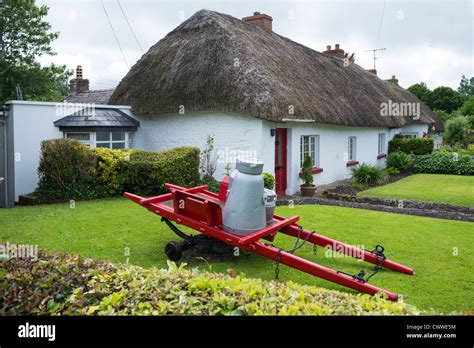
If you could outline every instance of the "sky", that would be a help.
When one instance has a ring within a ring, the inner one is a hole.
[[[39,0],[37,4],[46,4],[50,9],[47,19],[51,24],[54,31],[60,32],[60,36],[52,45],[57,54],[53,56],[43,56],[39,59],[42,64],[64,64],[71,69],[82,64],[84,78],[90,79],[90,89],[114,88],[128,71],[148,49],[185,20],[201,9],[215,10],[239,18],[251,15],[256,11],[273,16],[273,31],[292,40],[321,52],[329,45],[339,44],[346,52],[355,53],[356,63],[369,70],[374,66],[373,53],[369,51],[375,48],[386,48],[377,52],[376,67],[380,78],[387,79],[395,74],[403,88],[423,80],[431,89],[441,85],[457,88],[462,75],[474,76],[473,48],[474,28],[473,1],[456,0],[390,1],[331,0],[279,1],[214,0],[210,1],[178,0],[173,1],[151,0],[103,0],[104,9],[100,0]],[[112,30],[107,18],[106,11],[112,24]],[[114,30],[120,45],[115,41]]]

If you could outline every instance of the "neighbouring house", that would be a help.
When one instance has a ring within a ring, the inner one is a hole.
[[[301,182],[299,176],[302,160],[308,155],[312,157],[316,184],[325,184],[350,177],[350,167],[363,162],[383,167],[389,140],[396,134],[417,137],[442,132],[442,124],[432,111],[412,94],[398,85],[398,79],[381,80],[373,69],[368,71],[355,64],[338,44],[320,53],[272,32],[272,17],[258,13],[240,20],[228,15],[201,9],[156,44],[132,67],[116,89],[91,91],[79,65],[70,84],[71,95],[62,103],[14,101],[6,103],[0,116],[0,177],[6,178],[0,185],[0,206],[12,206],[19,196],[33,191],[36,187],[40,142],[45,139],[67,137],[93,147],[132,148],[159,151],[182,145],[203,147],[208,135],[212,135],[218,159],[216,178],[221,179],[229,163],[233,164],[238,155],[254,155],[265,162],[265,171],[275,174],[278,195],[297,193]]]

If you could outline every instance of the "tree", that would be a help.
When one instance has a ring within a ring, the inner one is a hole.
[[[453,115],[443,110],[439,110],[435,109],[433,111],[442,121],[444,125],[451,117]]]
[[[474,96],[470,96],[459,110],[462,115],[464,115],[469,116],[474,115]]]
[[[50,43],[60,35],[56,32],[51,32],[51,25],[42,19],[48,14],[48,7],[44,5],[39,7],[35,5],[34,1],[4,0],[0,2],[0,62],[5,62],[12,65],[21,64],[29,64],[34,62],[36,57],[46,54],[54,55]]]
[[[466,147],[469,142],[470,130],[470,122],[468,118],[464,116],[457,116],[447,121],[444,134],[444,139],[446,143],[452,146],[459,146]]]
[[[13,66],[4,73],[2,77],[2,82],[0,85],[0,101],[5,101],[19,98],[16,92],[16,87],[19,86],[21,90],[22,99],[26,100],[47,101],[61,101],[68,93],[68,80],[72,72],[67,70],[65,66],[58,66],[53,64],[47,67],[41,67],[39,63],[35,62],[28,65]]]
[[[35,1],[0,0],[0,105],[8,99],[17,99],[16,92],[17,87],[22,91],[23,99],[59,101],[67,95],[66,83],[72,71],[66,70],[66,66],[51,65],[47,67],[42,67],[34,60],[43,54],[54,55],[50,44],[60,34],[51,31],[51,25],[43,19],[48,13],[48,6],[36,6]]]
[[[474,96],[474,77],[469,78],[469,79],[464,75],[463,75],[460,82],[460,86],[458,87],[458,91],[464,99],[468,99],[470,97]]]
[[[463,103],[463,99],[461,95],[456,91],[449,87],[441,86],[433,90],[431,94],[431,100],[429,105],[432,109],[436,109],[443,110],[449,113],[453,111],[458,109]]]
[[[420,82],[409,87],[408,90],[416,96],[423,102],[428,105],[430,104],[431,98],[431,91],[424,82]]]

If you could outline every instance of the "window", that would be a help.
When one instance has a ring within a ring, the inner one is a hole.
[[[85,145],[90,146],[91,146],[91,134],[89,133],[67,133],[66,136],[66,138],[76,140]]]
[[[300,141],[300,167],[302,167],[305,158],[308,156],[312,157],[313,167],[319,167],[319,135],[313,135],[311,136],[301,136]]]
[[[418,133],[416,132],[402,132],[401,135],[402,135],[406,138],[416,138],[418,137]]]
[[[356,137],[353,136],[348,138],[348,161],[355,161],[356,159]]]
[[[384,154],[385,152],[385,133],[379,133],[378,136],[378,154]]]
[[[125,149],[127,144],[126,137],[126,132],[122,131],[115,131],[111,132],[96,132],[96,147],[108,148],[117,149]]]
[[[91,133],[81,132],[82,133],[77,132],[65,133],[65,137],[68,138],[77,140],[83,144],[93,147],[101,148],[122,149],[126,149],[131,148],[132,142],[132,138],[131,133],[123,131],[100,131],[96,132],[89,132]]]

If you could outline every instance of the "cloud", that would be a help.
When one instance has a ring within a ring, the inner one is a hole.
[[[383,1],[259,1],[257,7],[254,1],[219,0],[209,1],[143,1],[120,0],[122,7],[141,45],[145,51],[199,9],[205,8],[229,14],[239,18],[257,11],[269,14],[274,18],[273,27],[275,32],[318,51],[323,51],[327,45],[339,43],[344,50],[356,54],[356,63],[368,69],[373,65],[373,54],[367,51],[377,46],[387,48],[378,54],[377,69],[381,78],[387,78],[393,74],[397,75],[401,85],[407,86],[423,80],[432,88],[441,85],[457,88],[461,75],[473,76],[473,42],[472,1],[387,1],[382,19]],[[90,79],[92,88],[103,88],[115,86],[142,54],[115,0],[103,0],[128,64],[125,63],[99,0],[87,1],[44,0],[39,2],[50,7],[48,20],[61,37],[52,44],[58,55],[51,57],[40,57],[43,64],[53,63],[66,64],[70,69],[79,64],[83,66],[85,76]]]

